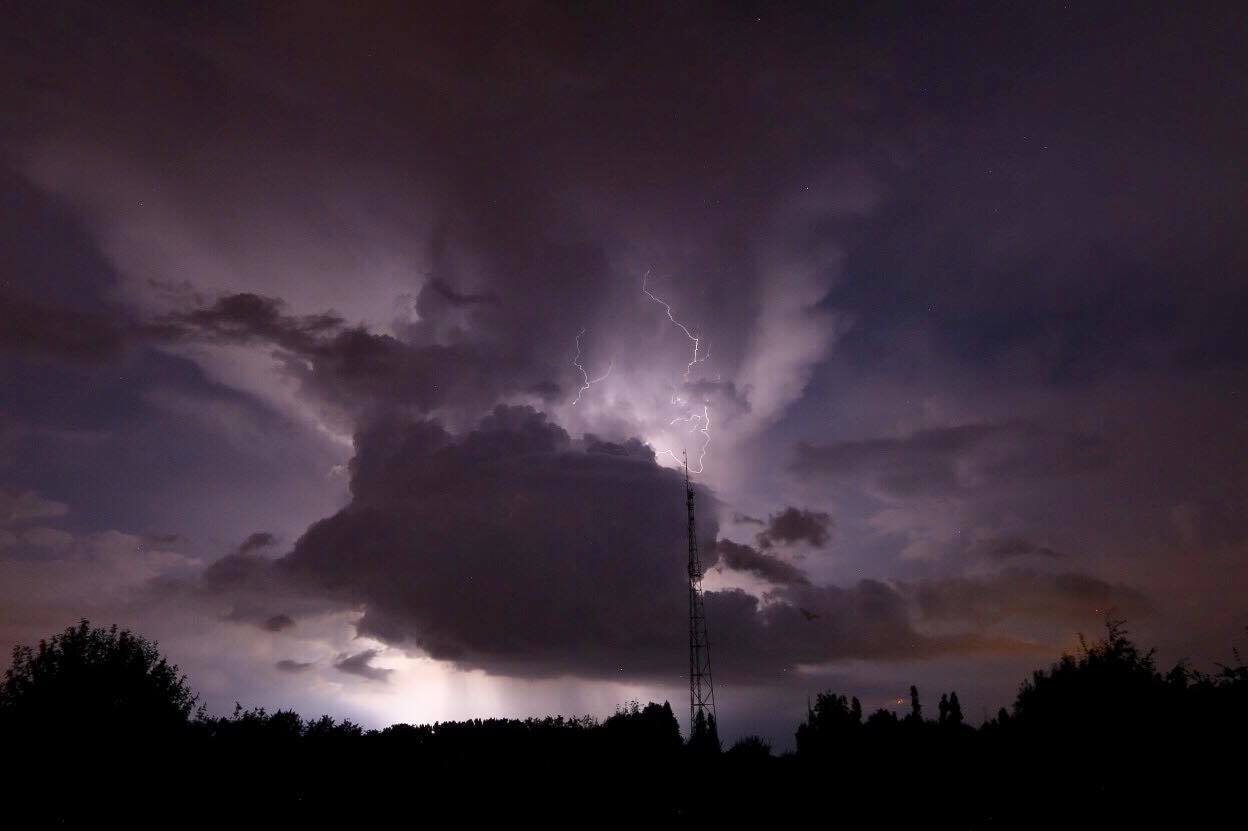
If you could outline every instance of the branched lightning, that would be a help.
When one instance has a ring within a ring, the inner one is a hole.
[[[693,344],[692,359],[687,365],[684,375],[684,380],[688,381],[692,370],[695,365],[703,362],[709,358],[709,349],[707,354],[700,357],[700,338],[696,336],[683,324],[674,318],[670,304],[656,296],[646,288],[649,272],[647,271],[643,278],[642,290],[650,299],[664,307],[669,321],[678,326]]]
[[[694,366],[704,362],[710,357],[709,348],[705,354],[701,354],[701,339],[674,317],[671,305],[648,290],[647,286],[649,271],[643,277],[642,292],[653,301],[663,306],[669,321],[679,328],[693,344],[692,356],[683,374],[684,381],[688,382]],[[680,423],[686,423],[690,425],[689,433],[700,432],[704,438],[697,457],[696,468],[690,466],[689,473],[698,474],[703,472],[703,462],[711,440],[709,406],[704,404],[702,413],[691,412],[687,415],[674,417],[668,426]],[[671,404],[678,406],[686,403],[677,390],[672,395]],[[669,456],[679,464],[682,460],[669,449],[659,451]]]
[[[583,394],[594,384],[606,379],[610,374],[613,368],[613,360],[609,365],[605,373],[598,377],[591,379],[588,374],[587,371],[580,361],[581,352],[580,339],[586,332],[586,328],[582,328],[575,337],[576,351],[576,355],[573,359],[572,364],[580,371],[583,381],[583,385],[578,391],[571,405],[576,405],[580,401]]]
[[[709,431],[710,425],[709,406],[704,405],[702,414],[695,413],[684,417],[675,417],[668,426],[678,423],[690,423],[689,433],[699,432],[705,437],[698,456],[696,469],[690,468],[690,473],[701,473],[703,469],[703,461],[710,443],[710,436]],[[662,451],[678,462],[681,461],[671,450]]]

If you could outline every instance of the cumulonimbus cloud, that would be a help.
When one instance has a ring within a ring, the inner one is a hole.
[[[454,435],[435,421],[394,417],[374,422],[357,434],[349,506],[311,526],[285,557],[273,561],[233,554],[208,568],[203,585],[208,595],[235,606],[235,619],[270,620],[277,606],[293,616],[328,609],[357,609],[359,634],[456,664],[508,675],[679,680],[686,620],[684,479],[658,463],[644,444],[575,439],[532,407],[498,407],[466,434]],[[698,486],[706,562],[749,571],[777,586],[766,602],[738,590],[706,592],[717,663],[740,680],[779,680],[794,664],[819,664],[847,658],[919,658],[945,654],[1019,649],[1026,646],[968,624],[960,635],[926,635],[913,624],[915,609],[936,610],[928,596],[869,579],[847,587],[813,585],[800,570],[777,557],[716,538],[713,496]],[[1026,599],[1066,592],[1071,586],[1049,580]]]

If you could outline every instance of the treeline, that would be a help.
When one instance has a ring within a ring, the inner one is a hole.
[[[1186,827],[1233,819],[1238,826],[1248,819],[1248,807],[1242,795],[1248,770],[1248,668],[1234,651],[1234,663],[1208,673],[1180,664],[1163,673],[1156,668],[1153,651],[1141,652],[1119,622],[1110,621],[1104,638],[1091,644],[1081,638],[1081,649],[1023,681],[1012,707],[976,728],[966,723],[956,693],[942,694],[931,717],[912,686],[909,710],[903,717],[883,708],[865,717],[857,700],[829,693],[819,695],[796,733],[795,767],[807,785],[830,782],[859,797],[854,815],[871,802],[894,824],[904,819],[947,828],[1137,828]]]
[[[487,719],[370,729],[326,716],[306,721],[293,711],[236,708],[228,717],[208,717],[184,678],[147,640],[127,632],[91,628],[86,621],[33,648],[19,648],[0,688],[0,748],[9,771],[7,813],[25,826],[96,826],[109,820],[141,825],[296,824],[531,818],[592,822],[708,819],[769,822],[800,819],[889,828],[1150,827],[1244,818],[1245,740],[1248,735],[1248,669],[1239,658],[1209,674],[1180,665],[1161,673],[1151,652],[1140,652],[1119,623],[1108,623],[1106,635],[1023,682],[1013,706],[977,728],[967,723],[956,692],[945,693],[928,709],[913,686],[907,714],[882,709],[866,715],[858,700],[826,691],[816,695],[795,734],[796,751],[777,755],[759,737],[748,737],[723,750],[711,722],[684,741],[670,704],[629,702],[608,718]]]

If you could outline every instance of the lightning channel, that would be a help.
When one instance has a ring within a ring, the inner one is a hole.
[[[693,344],[693,350],[691,360],[687,365],[684,375],[684,380],[688,381],[693,367],[709,358],[709,349],[707,354],[700,357],[699,354],[701,345],[699,337],[694,335],[688,328],[674,317],[671,305],[648,290],[647,286],[649,270],[643,277],[642,290],[650,299],[664,307],[669,320],[679,328]]]
[[[591,379],[586,369],[580,361],[581,353],[580,338],[586,333],[586,329],[582,328],[575,337],[576,354],[571,364],[576,367],[582,375],[583,383],[572,403],[574,407],[581,399],[584,393],[594,384],[606,379],[610,374],[613,368],[613,360],[609,365],[605,373],[598,377]]]
[[[699,474],[703,471],[703,462],[709,446],[711,438],[709,431],[710,425],[709,406],[704,405],[702,414],[695,413],[684,417],[677,417],[669,422],[669,426],[679,423],[690,423],[689,433],[700,432],[704,438],[703,442],[698,454],[696,468],[690,466],[690,473]],[[661,451],[678,463],[682,461],[670,449]]]
[[[650,273],[648,270],[643,277],[642,290],[646,297],[664,307],[668,320],[679,328],[692,343],[692,355],[683,374],[684,381],[688,382],[695,366],[706,361],[710,356],[709,348],[705,353],[701,353],[701,339],[685,325],[675,318],[670,304],[650,291],[647,286]],[[686,415],[674,417],[669,423],[670,426],[680,423],[688,424],[690,433],[698,432],[704,437],[697,456],[696,468],[690,465],[689,472],[693,474],[702,474],[704,467],[704,460],[711,442],[709,405],[704,404],[702,413],[691,412]],[[671,402],[675,407],[686,403],[679,391],[674,390]],[[669,449],[662,449],[659,454],[668,456],[680,465],[682,460]]]

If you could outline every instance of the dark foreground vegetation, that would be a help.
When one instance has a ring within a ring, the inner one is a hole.
[[[796,733],[796,752],[777,756],[758,738],[747,738],[724,750],[710,730],[684,743],[670,705],[630,703],[608,718],[482,720],[369,730],[327,716],[306,721],[294,712],[236,708],[230,717],[208,718],[182,675],[162,658],[153,643],[124,631],[96,629],[84,621],[34,648],[17,648],[0,689],[0,748],[4,756],[3,815],[7,827],[164,827],[427,826],[452,821],[535,819],[589,825],[664,821],[799,822],[855,828],[1120,828],[1202,827],[1215,818],[1230,827],[1247,827],[1248,668],[1240,659],[1210,675],[1179,665],[1162,675],[1117,622],[1108,624],[1106,636],[1023,682],[1013,707],[977,728],[965,723],[956,694],[941,695],[934,719],[913,687],[910,714],[900,718],[885,709],[865,716],[856,698],[820,693]]]

